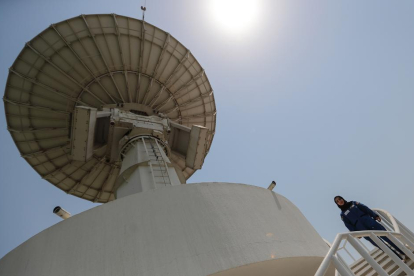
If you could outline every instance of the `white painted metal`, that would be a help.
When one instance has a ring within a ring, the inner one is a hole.
[[[392,235],[388,235],[388,238],[394,243],[399,246],[401,245],[401,247],[400,249],[404,252],[406,256],[413,260],[414,260],[413,247],[414,249],[414,243],[413,243],[408,239],[402,235],[401,236],[401,241],[399,241],[396,237]],[[408,247],[412,250],[410,250],[406,247]]]
[[[376,236],[371,233],[369,237],[391,258],[406,274],[410,276],[414,276],[414,274],[412,270],[405,264],[403,262],[391,249],[387,246]],[[401,243],[397,241],[397,245]],[[388,235],[389,238],[392,235]]]
[[[404,237],[410,241],[412,243],[414,243],[414,233],[407,227],[403,224],[396,218],[394,218],[396,222],[399,226],[400,233],[402,233]]]
[[[408,240],[407,243],[414,244],[414,233],[407,227],[403,224],[396,218],[389,213],[388,211],[380,209],[372,209],[379,214],[382,220],[381,224],[385,227],[391,231],[392,231],[403,234],[403,238]],[[409,247],[414,248],[414,245]]]
[[[341,242],[346,239],[362,257],[379,275],[384,276],[389,274],[374,260],[370,253],[357,238],[367,237],[371,237],[375,236],[375,241],[384,251],[387,257],[392,259],[399,268],[410,276],[414,276],[413,271],[394,254],[388,247],[385,249],[386,245],[377,238],[382,236],[386,236],[404,252],[409,259],[414,260],[414,255],[411,251],[414,247],[414,243],[408,240],[403,234],[389,231],[358,231],[352,232],[338,234],[333,242],[332,246],[316,273],[315,276],[323,276],[331,263],[331,261],[342,276],[351,276],[355,274],[351,271],[345,272],[343,268],[338,266],[338,262],[333,260],[334,257],[339,256],[337,253]],[[406,246],[410,248],[409,250]]]
[[[359,240],[354,238],[352,235],[348,234],[346,238],[349,242],[357,251],[373,268],[380,276],[386,276],[388,275],[380,265],[371,257],[369,253],[361,244]],[[368,234],[371,235],[371,234],[372,233]]]
[[[97,114],[97,110],[93,108],[83,107],[76,107],[73,115],[71,135],[71,153],[73,160],[85,162],[91,158],[93,154],[93,147],[95,131],[95,126]]]
[[[72,117],[76,106],[81,106],[99,109],[106,108],[125,107],[152,115],[162,113],[173,122],[191,128],[194,124],[206,128],[206,145],[201,154],[203,161],[209,150],[215,133],[216,111],[213,90],[203,69],[188,49],[172,36],[152,25],[137,19],[111,14],[98,14],[96,15],[83,15],[53,24],[27,43],[10,69],[4,96],[4,102],[8,129],[22,156],[42,177],[60,189],[70,194],[92,201],[105,203],[114,199],[116,181],[122,164],[113,160],[107,161],[105,147],[95,148],[90,159],[73,158],[71,154],[73,144],[70,138]],[[186,157],[172,149],[170,160],[177,169],[182,172],[181,178],[185,181],[201,166],[190,167],[186,165]]]
[[[336,253],[342,240],[342,238],[341,234],[338,234],[335,239],[326,256],[320,265],[315,275],[316,276],[324,276],[330,265],[331,265],[331,261],[333,257]],[[345,275],[347,274],[343,275],[341,276],[347,276]]]
[[[337,254],[336,257],[340,262],[345,269],[348,274],[350,275],[354,275],[354,274],[350,268],[347,264],[345,260],[342,258],[340,254]],[[337,269],[335,273],[337,274],[338,270]]]
[[[272,191],[275,187],[276,186],[276,182],[274,181],[272,181],[268,188],[268,190]]]
[[[130,142],[127,146],[129,148],[123,154],[123,158],[121,171],[117,181],[116,198],[120,198],[135,193],[142,192],[170,185],[180,185],[181,183],[173,166],[164,151],[164,147],[162,147],[154,137],[148,136],[142,136]]]
[[[382,209],[378,209],[376,208],[374,209],[373,209],[380,217],[382,221],[382,225],[391,231],[399,233],[401,233],[399,225],[396,220],[388,211]]]
[[[186,165],[191,168],[197,169],[201,169],[203,163],[206,150],[205,143],[208,133],[208,129],[200,126],[193,126],[191,129],[189,142],[188,145],[188,151],[186,157]]]
[[[67,219],[71,217],[71,214],[67,211],[59,206],[57,206],[53,209],[53,213],[62,218],[63,219]]]
[[[337,271],[338,271],[340,275],[349,275],[356,276],[351,272],[353,271],[349,271],[349,269],[343,262],[339,261],[338,256],[333,256],[332,259],[333,262]]]
[[[376,235],[375,237],[380,236],[386,236],[404,252],[409,259],[414,260],[414,255],[412,251],[414,248],[414,233],[387,211],[382,209],[373,209],[381,218],[381,224],[389,231],[376,231],[372,232],[366,231],[361,231],[349,233],[354,237],[360,237]],[[336,256],[340,257],[339,252],[343,251],[347,253],[348,257],[354,261],[352,264],[346,264],[353,270],[357,268],[355,266],[361,263],[368,262],[364,258],[356,260],[353,254],[347,249],[348,239],[344,238],[345,233],[341,236],[339,233],[335,239],[335,243],[339,241],[338,247],[332,252],[328,253],[324,261],[325,265],[329,264],[329,256]],[[383,258],[391,260],[397,268],[393,275],[399,275],[399,273],[404,271],[408,275],[413,275],[407,273],[407,269],[411,270],[405,263],[402,269],[402,262],[394,254],[389,254],[390,251],[388,247],[384,251],[389,252]],[[366,252],[373,254],[377,254],[378,251],[374,250],[372,251],[366,247],[364,243],[358,241],[358,244],[364,247]],[[379,238],[375,238],[376,243],[381,247],[386,246],[382,243],[377,242]],[[318,271],[319,275],[324,268],[321,266]],[[341,276],[351,275],[353,274],[347,274]],[[342,246],[340,246],[342,240],[343,242]]]
[[[314,274],[329,248],[296,206],[282,196],[263,188],[248,185],[224,183],[202,183],[166,187],[133,194],[97,207],[63,221],[45,230],[24,243],[0,260],[0,276],[53,276],[57,275],[88,276],[134,275],[147,276],[161,275],[180,276],[203,276],[207,275],[224,276],[246,276],[250,275],[270,276],[279,275],[310,276]],[[331,269],[327,274],[333,276],[335,270]]]

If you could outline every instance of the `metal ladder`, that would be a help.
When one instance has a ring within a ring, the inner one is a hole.
[[[149,141],[150,149],[149,153],[151,166],[156,184],[171,185],[170,175],[169,175],[167,163],[165,161],[161,152],[160,146],[157,141],[157,140],[154,139],[154,140],[150,139]],[[155,145],[154,146],[154,141],[155,141]]]

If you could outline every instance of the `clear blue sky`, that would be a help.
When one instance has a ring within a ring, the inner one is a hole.
[[[410,0],[389,1],[385,0],[344,1],[320,0],[255,0],[246,4],[259,7],[257,21],[247,30],[235,34],[220,26],[209,8],[209,1],[179,0],[147,0],[146,21],[170,33],[191,50],[205,70],[214,89],[217,108],[217,132],[203,169],[190,178],[189,182],[235,182],[267,187],[274,178],[278,183],[275,191],[285,196],[298,206],[322,237],[332,241],[336,233],[345,231],[332,197],[339,194],[350,200],[358,200],[370,206],[388,210],[413,230],[414,188],[414,2]],[[19,154],[6,128],[3,105],[0,106],[0,134],[1,143],[0,166],[0,257],[37,233],[58,222],[59,218],[52,214],[52,208],[59,204],[74,215],[97,205],[66,194],[40,178]],[[51,24],[82,14],[99,13],[113,13],[140,18],[142,1],[64,0],[1,0],[0,5],[0,86],[4,90],[9,68],[25,43]]]

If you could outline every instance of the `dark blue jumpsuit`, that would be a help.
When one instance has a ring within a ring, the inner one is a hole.
[[[378,230],[386,231],[386,229],[374,219],[379,216],[369,208],[361,203],[353,201],[351,201],[352,205],[348,210],[341,212],[341,218],[347,228],[351,231]],[[391,240],[384,236],[380,238],[386,242],[402,255],[406,254],[398,248]],[[368,237],[363,237],[376,247],[380,248],[374,241]]]

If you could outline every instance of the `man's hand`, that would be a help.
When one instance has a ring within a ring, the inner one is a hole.
[[[381,218],[378,216],[374,219],[377,220],[379,222],[381,222]]]

